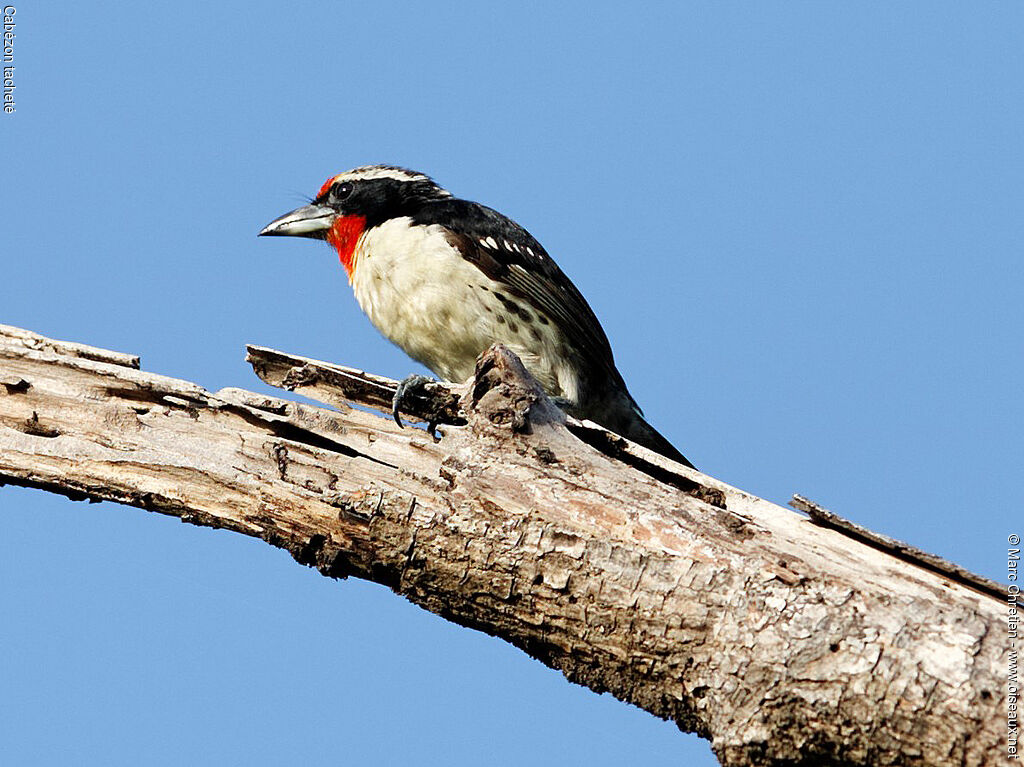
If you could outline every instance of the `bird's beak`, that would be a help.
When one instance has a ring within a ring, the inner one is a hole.
[[[335,210],[327,206],[315,204],[310,204],[299,208],[284,215],[271,222],[259,232],[257,236],[292,236],[324,239],[326,233],[330,228],[337,214]]]

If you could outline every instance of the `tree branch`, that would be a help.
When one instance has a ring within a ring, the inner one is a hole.
[[[52,340],[0,325],[0,482],[40,488],[75,498],[112,500],[261,538],[332,577],[356,576],[373,580],[452,621],[502,637],[574,681],[633,703],[709,739],[725,765],[985,765],[998,759],[1002,603],[976,582],[810,520],[641,449],[590,424],[574,422],[554,407],[514,356],[497,346],[482,357],[473,382],[463,387],[440,385],[418,415],[445,423],[440,442],[347,403],[389,408],[394,381],[253,346],[248,357],[264,380],[334,405],[335,411],[233,389],[211,393],[192,383],[139,371],[137,357]]]

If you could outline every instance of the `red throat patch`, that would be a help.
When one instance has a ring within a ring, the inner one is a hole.
[[[354,265],[354,253],[359,238],[364,230],[366,221],[365,217],[354,215],[336,217],[325,238],[337,251],[341,262],[351,282]]]

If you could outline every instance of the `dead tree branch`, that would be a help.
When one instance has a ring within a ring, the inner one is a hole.
[[[368,578],[455,622],[502,637],[582,685],[612,694],[709,738],[724,765],[995,765],[1006,720],[1000,721],[1002,637],[999,585],[883,545],[867,531],[814,521],[637,448],[591,424],[572,422],[554,407],[513,356],[499,347],[484,355],[468,387],[440,386],[418,415],[444,424],[440,441],[348,404],[389,407],[394,381],[253,346],[248,357],[263,380],[334,405],[335,411],[230,388],[211,394],[195,384],[140,371],[136,357],[44,338],[0,325],[0,482],[39,488],[76,498],[112,500],[261,538],[330,576]]]

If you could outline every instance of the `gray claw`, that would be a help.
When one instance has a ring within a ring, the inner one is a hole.
[[[400,428],[405,428],[400,416],[401,407],[405,399],[410,393],[414,394],[426,384],[435,382],[431,378],[417,374],[411,374],[401,381],[397,387],[392,402],[392,412],[394,420]],[[436,436],[432,430],[428,428],[428,432],[436,439]]]

